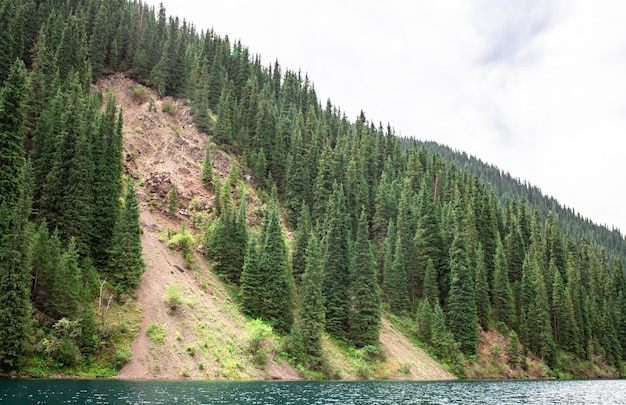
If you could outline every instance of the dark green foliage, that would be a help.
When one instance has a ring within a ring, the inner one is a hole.
[[[59,262],[59,267],[55,269],[51,294],[54,298],[52,304],[52,316],[56,319],[64,318],[73,319],[78,318],[81,299],[80,293],[83,287],[82,272],[78,264],[78,254],[74,239],[71,238],[66,252],[62,253]]]
[[[553,260],[551,260],[551,266],[554,272],[554,279],[552,287],[552,293],[551,297],[552,307],[551,313],[552,325],[554,332],[555,342],[558,346],[563,348],[567,351],[575,353],[577,350],[577,337],[578,333],[576,329],[575,316],[573,303],[569,292],[566,288],[564,281],[556,267]]]
[[[348,312],[347,308],[348,302],[349,270],[349,252],[348,245],[350,236],[348,227],[344,193],[343,188],[335,183],[331,198],[328,204],[328,214],[323,228],[324,236],[323,242],[325,262],[324,267],[325,271],[323,289],[325,297],[326,313],[326,330],[338,338],[345,338],[348,328]]]
[[[210,144],[208,141],[205,152],[205,157],[203,161],[201,176],[201,180],[203,185],[208,189],[212,189],[213,185],[213,167],[210,153],[211,151]]]
[[[453,335],[455,340],[460,344],[460,350],[467,355],[472,355],[476,353],[478,340],[477,331],[477,314],[474,288],[471,276],[463,232],[456,231],[454,240],[450,249],[450,289],[447,302],[447,311],[449,328]]]
[[[31,277],[28,260],[28,239],[26,223],[31,207],[26,190],[28,186],[28,178],[22,174],[20,187],[17,191],[19,200],[15,207],[11,207],[7,201],[3,201],[0,205],[0,228],[2,232],[0,236],[0,371],[12,371],[18,369],[22,365],[30,334],[30,315],[31,303],[29,298],[31,283]]]
[[[369,231],[365,211],[363,211],[359,219],[354,250],[354,259],[351,270],[350,295],[349,333],[350,339],[356,348],[361,348],[367,346],[378,346],[379,334],[381,326],[381,301],[379,288],[377,280],[375,259],[369,239]]]
[[[492,313],[493,317],[496,322],[502,322],[510,328],[516,327],[516,321],[513,294],[509,281],[508,270],[504,249],[499,239],[496,246],[495,259],[495,268],[493,284],[492,297],[493,310]]]
[[[424,300],[433,305],[436,303],[439,303],[439,291],[437,281],[437,275],[436,270],[431,259],[428,259],[424,278],[423,293]]]
[[[508,333],[507,339],[507,351],[508,361],[511,366],[514,367],[518,366],[520,364],[521,350],[520,343],[516,332],[513,330]]]
[[[207,253],[215,263],[214,269],[217,273],[222,275],[232,283],[238,283],[241,277],[244,264],[245,255],[248,248],[248,236],[246,222],[246,206],[243,202],[240,207],[239,214],[236,213],[233,205],[229,204],[223,209],[217,222],[208,230],[207,239]]]
[[[396,238],[393,260],[389,269],[388,273],[385,274],[385,291],[388,303],[391,311],[397,314],[408,312],[410,305],[408,287],[408,278],[406,272],[406,267],[407,259],[405,256],[401,236],[398,234]]]
[[[277,331],[283,333],[288,333],[293,325],[294,317],[294,281],[289,264],[277,206],[273,203],[268,211],[264,225],[263,242],[259,264],[260,272],[263,275],[266,295],[263,302],[263,307],[261,312],[262,318],[272,323]]]
[[[474,284],[476,300],[477,315],[481,326],[485,329],[488,329],[490,319],[492,313],[488,282],[482,249],[479,245],[475,252]]]
[[[419,304],[417,309],[416,318],[416,328],[417,336],[419,340],[426,343],[431,342],[432,334],[432,325],[433,311],[431,306],[428,300],[424,299]]]
[[[433,309],[431,321],[431,339],[430,343],[434,350],[436,355],[445,362],[450,363],[459,363],[460,352],[459,351],[460,346],[459,343],[455,342],[455,338],[446,325],[444,314],[439,304],[435,304]]]
[[[292,256],[292,265],[293,273],[296,283],[300,283],[300,279],[305,270],[307,258],[307,254],[306,252],[310,236],[312,230],[312,226],[308,207],[304,202],[302,208],[301,208],[296,231],[293,251]]]
[[[0,206],[4,206],[11,210],[16,208],[20,198],[22,182],[22,174],[25,162],[24,157],[24,145],[26,130],[25,126],[29,89],[29,80],[24,64],[21,60],[16,60],[11,66],[8,77],[0,91]],[[0,228],[2,234],[6,233],[6,228]]]
[[[142,254],[141,235],[143,231],[139,222],[139,206],[136,197],[136,190],[132,178],[127,178],[126,184],[127,190],[125,196],[124,203],[113,233],[113,239],[112,248],[109,265],[107,271],[108,280],[116,289],[120,293],[129,291],[133,289],[139,284],[140,278],[144,271],[146,265],[142,258]]]
[[[13,300],[1,310],[23,320],[0,329],[3,339],[14,339],[0,357],[7,371],[19,363],[28,337],[28,301],[23,292],[28,291],[35,309],[48,315],[81,318],[58,324],[58,345],[51,356],[68,365],[97,351],[89,302],[95,295],[93,287],[98,276],[116,285],[120,291],[131,291],[142,272],[140,230],[136,217],[123,219],[134,202],[123,204],[122,114],[112,98],[88,95],[89,86],[105,72],[121,71],[164,94],[183,98],[190,104],[196,126],[233,154],[241,153],[242,171],[249,170],[257,187],[281,199],[290,228],[296,231],[292,259],[294,275],[304,275],[311,227],[321,240],[325,328],[335,336],[360,345],[362,304],[356,289],[372,291],[369,277],[381,283],[383,297],[393,312],[412,313],[418,304],[418,323],[429,324],[423,338],[447,364],[460,364],[456,339],[465,353],[473,353],[475,327],[504,326],[519,338],[521,348],[556,367],[559,349],[584,359],[619,364],[626,352],[626,284],[623,266],[626,243],[620,231],[599,226],[494,167],[430,142],[397,138],[392,128],[370,123],[362,112],[352,123],[330,100],[321,104],[308,77],[281,67],[277,61],[267,68],[245,48],[209,31],[198,34],[192,24],[166,15],[164,7],[155,8],[123,0],[114,5],[101,1],[44,2],[7,0],[0,4],[0,186],[1,280],[28,280],[30,291],[19,282],[2,299]],[[252,243],[246,256],[245,198],[230,199],[243,175],[235,169],[223,187],[212,173],[208,148],[201,181],[216,193],[214,212],[220,217],[213,230],[229,228],[227,256],[216,257],[216,269],[239,286],[245,312],[271,321],[285,333],[293,321],[293,286],[285,248],[268,211],[262,240]],[[371,271],[365,247],[371,241],[376,247],[378,274]],[[73,297],[58,286],[67,279],[85,292]],[[120,241],[123,221],[134,226],[132,242]],[[367,243],[358,235],[361,212],[371,233]],[[32,163],[32,188],[24,177],[26,156]],[[20,209],[29,205],[32,194],[35,210]],[[169,212],[176,214],[173,198]]]
[[[300,313],[302,338],[306,352],[309,356],[320,358],[322,354],[321,347],[321,338],[324,330],[325,322],[325,317],[324,298],[322,289],[322,285],[324,273],[323,264],[323,258],[320,244],[317,236],[313,233],[308,238],[308,245],[306,251],[306,264],[304,273],[302,275],[302,282],[300,290]]]
[[[170,218],[175,217],[178,210],[178,203],[179,205],[177,188],[175,184],[172,184],[171,188],[168,194],[168,211]]]
[[[249,240],[240,282],[240,292],[242,308],[243,312],[254,318],[260,318],[262,314],[264,303],[264,298],[266,295],[264,274],[261,273],[260,260],[260,254],[256,237],[251,237]]]
[[[91,217],[92,237],[90,242],[91,250],[91,257],[99,269],[106,266],[109,260],[109,255],[112,248],[113,232],[121,209],[120,198],[122,194],[122,177],[124,168],[122,162],[123,145],[122,130],[123,121],[121,108],[116,120],[115,97],[110,97],[107,101],[106,111],[101,115],[94,132],[94,140],[92,146],[92,154],[94,162],[94,171],[92,185],[93,192],[92,213]]]
[[[31,277],[28,263],[28,238],[26,232],[27,220],[30,214],[29,178],[25,175],[25,164],[23,146],[25,109],[27,98],[28,81],[24,65],[19,59],[12,66],[4,86],[0,91],[0,183],[2,187],[0,193],[0,370],[7,371],[18,369],[22,364],[30,332],[30,298]]]

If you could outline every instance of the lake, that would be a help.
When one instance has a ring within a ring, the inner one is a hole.
[[[339,404],[343,405],[360,404],[626,404],[626,381],[616,380],[552,381],[478,381],[422,382],[367,381],[351,382],[211,382],[189,381],[131,381],[109,380],[0,380],[0,404],[199,404],[278,404],[282,405],[319,404]]]

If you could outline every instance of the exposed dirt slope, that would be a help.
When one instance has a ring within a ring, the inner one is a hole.
[[[298,379],[298,373],[284,361],[274,360],[272,354],[264,367],[257,367],[246,348],[245,335],[247,321],[241,314],[222,283],[212,272],[199,253],[195,251],[192,269],[186,269],[181,253],[167,247],[167,233],[178,232],[183,222],[193,233],[194,213],[207,213],[215,197],[203,187],[199,179],[208,136],[199,133],[194,127],[189,109],[180,102],[169,98],[162,99],[120,74],[102,78],[96,89],[106,92],[113,92],[124,113],[124,144],[126,155],[126,169],[137,181],[141,213],[143,254],[147,268],[136,294],[137,303],[143,313],[141,328],[133,345],[131,361],[120,372],[119,377],[130,379],[175,379],[179,378],[242,379]],[[429,379],[441,380],[455,378],[384,320],[380,340],[387,358],[376,375],[383,378],[424,380]],[[211,156],[215,172],[225,179],[233,162],[228,155],[217,148],[211,148]],[[178,309],[172,311],[164,298],[165,287],[177,284],[184,302]],[[167,195],[172,185],[176,185],[181,202],[173,218],[167,215]],[[337,375],[347,379],[360,378],[359,372],[350,366],[344,368],[347,361],[337,365]],[[247,197],[249,212],[255,212],[261,203],[252,191]],[[335,348],[326,356],[348,357]],[[251,214],[248,222],[258,224],[258,218]]]
[[[182,254],[167,247],[167,233],[179,232],[183,222],[194,233],[188,218],[190,211],[187,207],[192,199],[196,199],[199,212],[211,206],[214,197],[200,183],[201,163],[204,157],[207,137],[197,132],[191,121],[189,108],[169,98],[159,100],[153,92],[139,94],[137,84],[119,74],[103,79],[97,87],[104,92],[114,91],[118,105],[123,106],[124,122],[124,146],[126,154],[126,169],[137,181],[140,206],[140,219],[144,232],[142,237],[143,255],[147,267],[136,293],[136,300],[143,313],[141,328],[131,349],[131,360],[121,371],[118,377],[132,379],[176,379],[180,378],[241,379],[298,379],[297,372],[283,361],[280,365],[270,360],[264,368],[257,367],[247,349],[245,338],[246,320],[240,313],[223,285],[198,253],[194,251],[194,263],[191,270],[186,269]],[[231,161],[227,155],[214,148],[211,153],[215,171],[225,178],[231,168]],[[178,309],[172,310],[164,298],[166,286],[177,285],[184,303]],[[171,219],[167,212],[167,195],[172,185],[176,185],[180,199],[179,210]],[[163,112],[163,107],[171,103],[171,113]],[[258,202],[251,196],[253,206]],[[196,239],[202,234],[196,230]]]
[[[382,328],[380,336],[380,340],[382,345],[386,351],[387,359],[385,363],[390,373],[390,378],[395,379],[420,380],[446,380],[455,379],[456,377],[446,370],[420,348],[416,348],[401,332],[394,328],[390,321],[383,318]]]

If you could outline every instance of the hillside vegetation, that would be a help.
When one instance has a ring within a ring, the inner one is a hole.
[[[113,375],[128,363],[121,375],[137,378],[403,378],[450,378],[413,346],[421,346],[457,376],[504,378],[622,376],[626,344],[626,292],[622,235],[566,213],[556,204],[538,209],[536,189],[508,182],[506,191],[496,192],[472,172],[450,162],[455,160],[396,137],[392,128],[370,122],[362,112],[352,123],[330,100],[321,104],[308,77],[281,67],[278,61],[267,67],[245,47],[211,31],[197,31],[193,25],[136,1],[76,0],[27,1],[7,0],[0,7],[0,19],[6,28],[0,35],[0,183],[0,369],[7,373]]]

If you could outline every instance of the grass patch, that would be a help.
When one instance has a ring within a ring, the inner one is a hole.
[[[166,329],[165,325],[155,324],[157,323],[153,323],[148,326],[147,331],[147,335],[152,342],[156,344],[164,344],[165,340],[166,333]]]

